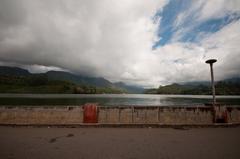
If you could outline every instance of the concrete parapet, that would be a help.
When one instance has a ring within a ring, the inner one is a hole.
[[[31,107],[22,107],[24,108],[18,107],[9,107],[5,108],[1,108],[0,111],[0,123],[3,124],[75,124],[82,123],[83,121],[83,114],[82,107]]]
[[[171,125],[182,124],[199,125],[204,125],[213,124],[213,112],[211,107],[199,106],[200,107],[194,106],[189,107],[181,106],[98,106],[98,124],[150,124]],[[23,106],[15,107],[0,107],[0,124],[8,124],[39,125],[43,124],[48,125],[59,125],[84,124],[83,121],[84,111],[83,106],[67,106],[43,107],[21,107]],[[228,123],[240,123],[240,107],[227,107]]]
[[[239,123],[240,121],[240,107],[234,107],[236,108],[231,107],[227,107],[228,117],[229,122],[232,123]]]

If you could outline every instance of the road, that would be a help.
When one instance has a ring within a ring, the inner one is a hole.
[[[183,129],[161,128],[54,128],[12,127],[8,127],[0,126],[0,158],[3,159],[240,159],[240,127],[230,128],[201,128]]]

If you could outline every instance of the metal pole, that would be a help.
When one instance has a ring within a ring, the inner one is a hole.
[[[217,62],[217,60],[215,59],[210,59],[205,62],[208,64],[210,64],[211,78],[212,91],[213,99],[213,104],[212,102],[213,106],[214,108],[216,103],[215,92],[215,87],[214,80],[213,67],[213,63]]]
[[[211,81],[212,89],[213,101],[213,105],[214,107],[216,103],[215,92],[215,87],[214,80],[213,67],[213,63],[210,64],[211,76]]]

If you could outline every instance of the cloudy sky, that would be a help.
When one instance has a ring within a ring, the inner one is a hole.
[[[209,66],[205,64],[205,60],[211,58],[215,58],[219,61],[214,65],[216,79],[219,80],[240,75],[240,0],[126,0],[11,0],[0,0],[0,65],[18,66],[29,69],[32,72],[45,72],[49,70],[67,70],[71,72],[92,76],[100,76],[112,81],[123,81],[130,84],[136,84],[148,87],[154,87],[175,82],[209,80],[210,76],[209,71]]]

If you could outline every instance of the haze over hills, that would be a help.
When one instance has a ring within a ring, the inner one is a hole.
[[[113,84],[116,86],[127,90],[128,90],[129,93],[143,93],[144,92],[144,88],[138,86],[128,85],[123,82],[117,82]]]
[[[100,87],[113,87],[114,85],[109,81],[103,78],[85,77],[80,75],[76,75],[68,72],[58,71],[49,71],[45,73],[49,80],[57,80],[68,81],[77,84],[86,85],[90,85]]]
[[[72,73],[61,71],[49,71],[45,73],[41,73],[35,74],[31,73],[27,70],[20,68],[16,67],[0,66],[0,83],[1,87],[0,92],[14,92],[21,93],[22,90],[23,93],[34,93],[38,92],[36,87],[38,87],[40,93],[54,93],[58,93],[59,90],[61,94],[62,93],[143,93],[143,88],[132,86],[127,85],[121,82],[119,83],[113,83],[101,77],[89,77],[78,75]],[[42,86],[47,87],[42,90]],[[32,90],[35,85],[34,91],[32,92]],[[11,85],[11,88],[6,86]],[[61,88],[55,88],[56,86]],[[30,90],[26,89],[30,87]],[[66,87],[62,89],[61,87]],[[12,87],[15,85],[16,87]],[[18,89],[14,89],[17,87]]]

